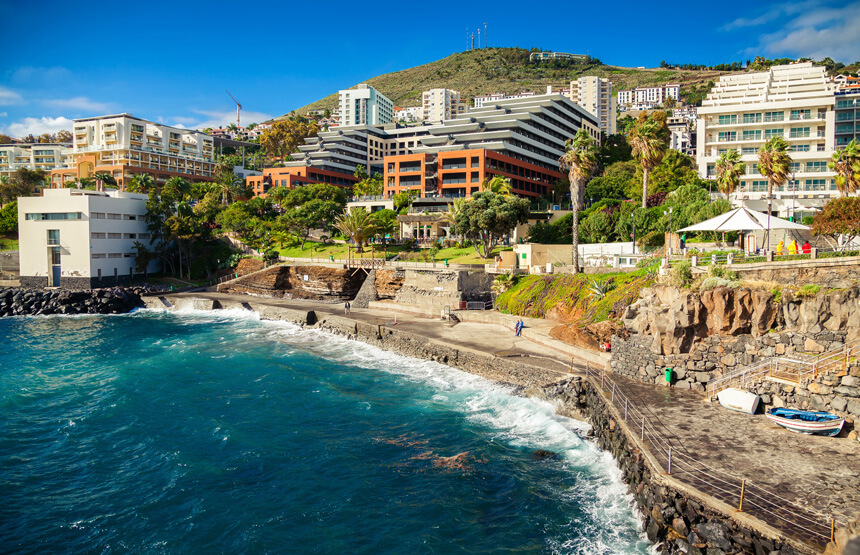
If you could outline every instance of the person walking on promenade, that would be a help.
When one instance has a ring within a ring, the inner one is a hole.
[[[347,301],[344,306],[345,314],[346,315],[350,315],[350,309],[351,309],[349,301]]]
[[[810,254],[811,252],[811,247],[810,243],[807,241],[802,245],[802,250],[803,254]]]
[[[798,254],[798,247],[797,242],[793,239],[789,244],[788,249],[788,253],[794,255]]]
[[[784,247],[784,241],[781,240],[778,244],[776,248],[776,255],[778,256],[782,256]]]

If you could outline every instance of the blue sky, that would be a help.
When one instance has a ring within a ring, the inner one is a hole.
[[[499,1],[490,2],[426,3],[344,2],[222,1],[76,2],[0,0],[0,33],[6,45],[0,56],[0,132],[17,136],[71,128],[71,118],[126,112],[151,120],[194,128],[234,122],[235,106],[225,92],[227,88],[243,105],[242,124],[277,116],[376,75],[430,62],[467,48],[466,30],[488,25],[489,46],[517,46],[589,54],[611,64],[623,66],[657,66],[661,60],[711,64],[741,60],[760,54],[770,57],[830,56],[847,64],[860,59],[860,0],[808,0],[794,3],[739,0],[706,3],[662,1],[644,10],[641,2],[557,2],[552,4]]]

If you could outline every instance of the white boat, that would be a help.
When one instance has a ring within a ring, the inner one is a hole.
[[[771,408],[766,415],[768,419],[785,428],[798,433],[837,436],[844,424],[844,419],[832,413],[803,411],[783,408]]]
[[[727,409],[748,414],[755,414],[760,401],[760,397],[753,393],[745,390],[734,388],[729,388],[719,392],[717,395],[719,401],[722,406]]]

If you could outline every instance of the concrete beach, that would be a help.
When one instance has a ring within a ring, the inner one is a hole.
[[[616,423],[625,431],[633,457],[639,451],[654,468],[649,476],[654,488],[669,488],[699,502],[708,514],[718,514],[773,541],[791,538],[781,552],[820,552],[828,540],[832,517],[841,526],[860,512],[860,444],[845,439],[797,435],[778,427],[761,415],[751,416],[729,412],[715,403],[704,402],[700,394],[645,384],[607,373],[599,377],[610,355],[577,349],[548,337],[551,325],[540,319],[525,319],[524,335],[516,338],[513,328],[518,317],[494,313],[457,311],[460,323],[418,316],[405,307],[399,313],[378,308],[354,309],[346,316],[342,304],[202,292],[153,295],[144,298],[148,308],[195,309],[241,308],[258,312],[263,319],[288,320],[307,326],[315,326],[406,355],[435,360],[491,379],[520,387],[523,394],[557,400],[561,414],[582,414],[582,405],[571,406],[563,389],[577,382],[579,404],[587,394],[600,399],[609,411],[606,426],[596,425],[600,433],[615,433]],[[742,479],[751,492],[743,513],[736,513]],[[740,537],[726,553],[760,550]],[[663,476],[668,466],[665,450],[657,444],[671,446],[676,458],[671,476]],[[622,397],[635,406],[639,416],[624,418],[625,408]],[[644,414],[650,431],[640,442],[639,423]],[[647,519],[650,507],[637,500]],[[615,395],[607,383],[615,384]]]

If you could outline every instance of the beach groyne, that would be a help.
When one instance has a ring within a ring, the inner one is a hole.
[[[0,317],[28,315],[118,314],[129,312],[135,308],[144,306],[141,296],[142,289],[115,288],[78,291],[60,290],[47,290],[20,288],[0,288]]]

